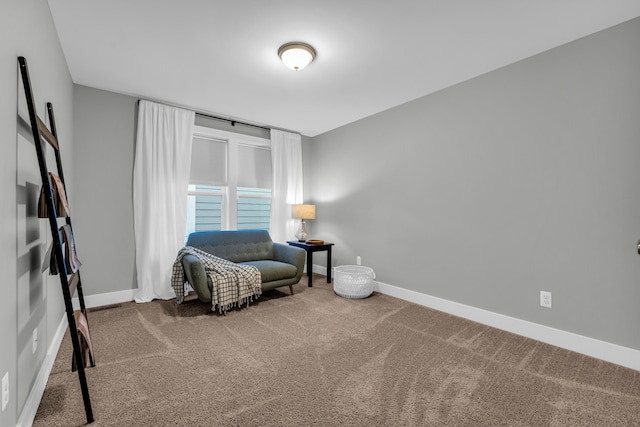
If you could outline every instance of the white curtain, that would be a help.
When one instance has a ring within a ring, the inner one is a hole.
[[[184,244],[186,225],[187,196],[190,168],[193,132],[195,112],[141,100],[139,106],[133,184],[134,230],[136,249],[136,260],[138,291],[134,296],[135,302],[146,302],[156,299],[174,299],[175,294],[170,284],[173,263],[179,250]]]
[[[273,241],[283,243],[294,238],[296,224],[291,217],[291,205],[303,203],[303,180],[301,135],[272,129],[271,134],[271,149],[273,184],[270,233]]]

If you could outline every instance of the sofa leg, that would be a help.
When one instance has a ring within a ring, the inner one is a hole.
[[[294,293],[292,285],[288,285],[290,289],[291,295],[294,295]]]

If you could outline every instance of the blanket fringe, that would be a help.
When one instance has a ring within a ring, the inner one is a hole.
[[[260,297],[262,292],[260,291],[250,296],[242,298],[238,301],[227,304],[223,306],[217,304],[213,311],[217,311],[221,314],[226,315],[226,312],[230,310],[235,307],[242,308],[243,304],[247,307],[249,306],[250,302],[252,302]]]

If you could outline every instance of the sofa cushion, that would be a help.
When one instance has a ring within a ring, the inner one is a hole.
[[[257,260],[269,260],[274,258],[273,247],[273,243],[267,230],[235,230],[233,231],[208,231],[191,233],[188,238],[187,242],[187,246],[192,246],[216,256],[230,261],[238,263]]]
[[[239,263],[245,265],[252,265],[256,267],[260,270],[262,283],[295,277],[298,269],[293,265],[277,261],[269,260],[257,260],[255,261],[251,261]]]

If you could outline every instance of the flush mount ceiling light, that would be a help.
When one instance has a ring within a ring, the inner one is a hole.
[[[301,70],[311,63],[315,59],[316,53],[313,47],[305,43],[299,42],[290,42],[292,43],[287,43],[281,46],[278,51],[278,55],[281,59],[285,66],[295,71]]]

